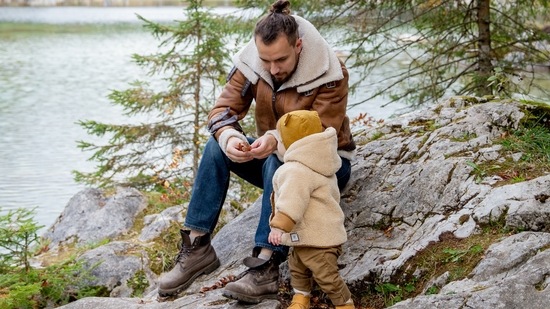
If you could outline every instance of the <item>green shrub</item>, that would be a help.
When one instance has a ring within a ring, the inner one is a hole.
[[[86,286],[92,279],[90,273],[91,269],[84,269],[82,263],[71,257],[65,261],[39,268],[32,267],[30,260],[33,255],[32,249],[39,243],[37,232],[41,227],[33,220],[34,210],[18,209],[9,211],[4,215],[0,216],[0,246],[2,250],[0,254],[0,308],[7,309],[42,308],[63,305],[80,298],[90,296],[104,296],[106,288]]]

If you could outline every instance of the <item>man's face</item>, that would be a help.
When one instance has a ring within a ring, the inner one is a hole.
[[[298,38],[294,46],[288,42],[286,35],[279,35],[277,39],[269,45],[265,45],[259,37],[255,40],[258,52],[263,68],[270,73],[272,77],[276,82],[281,83],[287,80],[294,72],[297,66],[298,58],[302,48],[302,40]]]

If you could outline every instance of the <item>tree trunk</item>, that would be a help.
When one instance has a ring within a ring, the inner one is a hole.
[[[476,91],[477,95],[489,95],[493,93],[487,85],[488,84],[487,79],[491,76],[493,69],[491,61],[491,37],[490,22],[491,24],[490,15],[490,0],[477,0],[477,22],[479,31],[478,38],[478,54],[479,76],[476,82]]]

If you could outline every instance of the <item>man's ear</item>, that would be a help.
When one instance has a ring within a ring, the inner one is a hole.
[[[300,53],[302,49],[302,38],[298,38],[296,41],[296,43],[295,48],[297,49],[297,53]]]

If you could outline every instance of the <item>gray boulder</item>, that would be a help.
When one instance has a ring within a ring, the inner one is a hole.
[[[456,309],[463,308],[494,308],[511,309],[516,308],[545,309],[549,308],[550,300],[550,255],[549,250],[544,250],[550,246],[550,233],[523,232],[509,237],[498,243],[492,245],[487,251],[485,257],[473,271],[467,279],[451,282],[443,287],[437,295],[420,296],[398,303],[390,308],[395,309],[413,309],[436,308]]]
[[[119,187],[114,194],[110,196],[106,196],[104,192],[98,189],[86,189],[76,194],[69,202],[62,213],[51,227],[47,230],[43,236],[45,240],[50,242],[50,248],[56,248],[61,245],[65,245],[76,244],[81,246],[95,244],[106,239],[113,239],[130,230],[133,226],[135,218],[138,214],[144,210],[147,205],[147,200],[138,190],[131,188]]]

